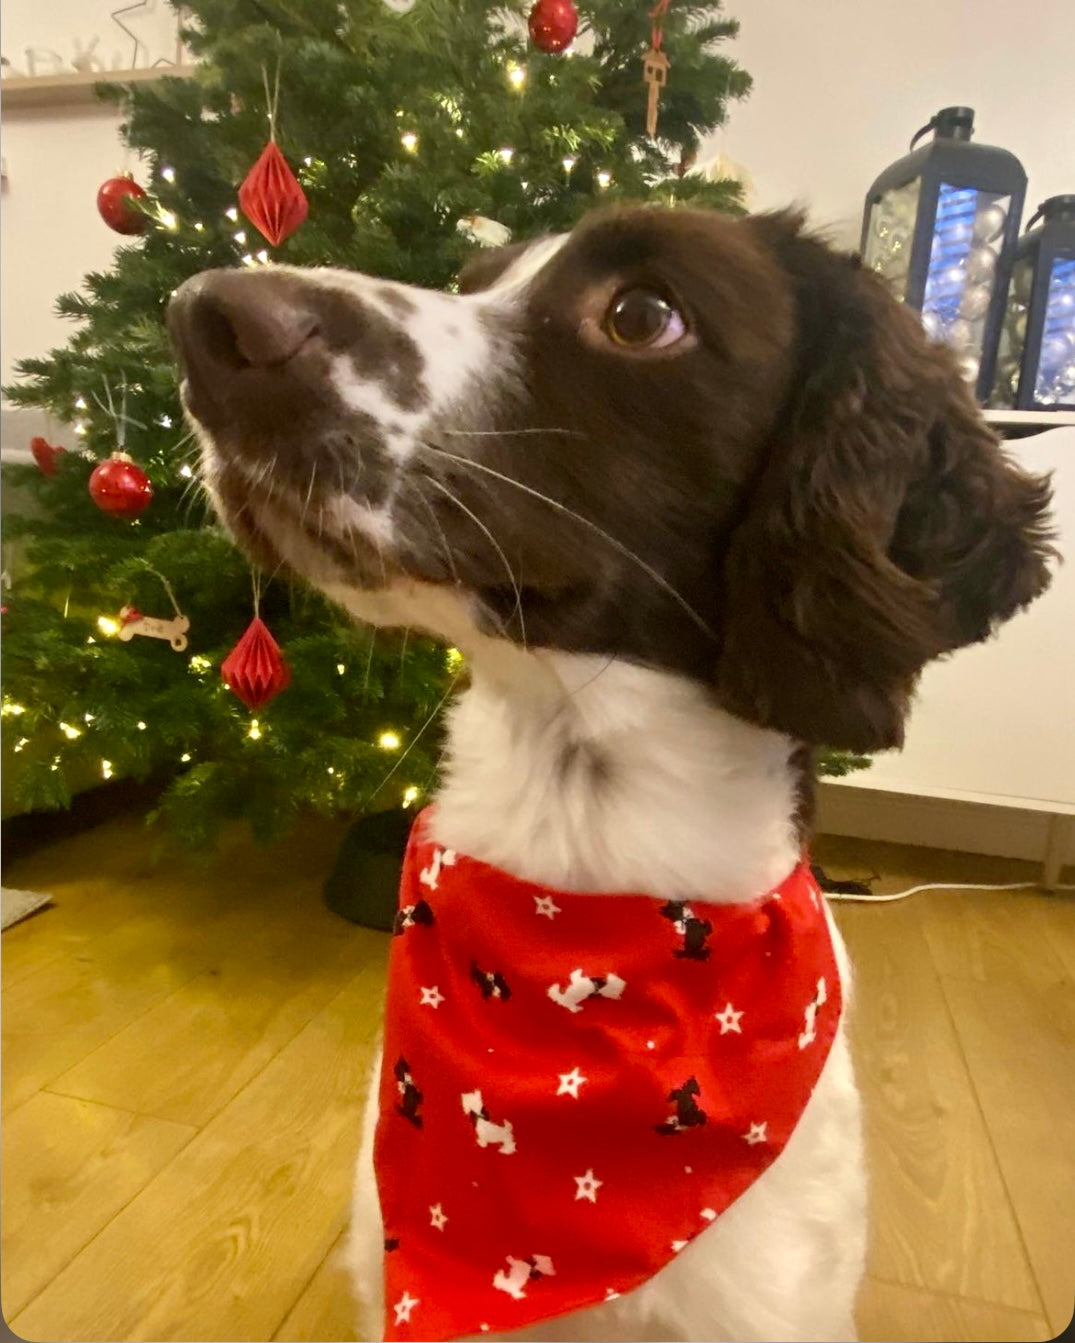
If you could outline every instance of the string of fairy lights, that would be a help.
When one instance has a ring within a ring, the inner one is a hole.
[[[70,743],[80,739],[96,720],[96,715],[86,713],[83,717],[86,728],[61,720],[52,725],[38,723],[38,732],[33,736],[22,736],[15,739],[11,748],[15,754],[21,754],[50,726],[54,726],[63,741]],[[373,744],[388,756],[402,751],[404,739],[401,733],[391,728],[383,728],[373,739]],[[246,725],[245,738],[256,743],[271,735],[271,728],[253,716]],[[0,716],[7,718],[21,718],[27,711],[27,707],[5,694],[0,702]],[[424,790],[416,784],[408,783],[402,788],[401,797],[402,806],[408,808],[421,797]],[[100,756],[98,763],[101,776],[106,782],[115,776],[116,767],[112,761]],[[325,771],[339,789],[346,784],[346,772],[334,766],[327,766]],[[195,654],[188,665],[197,673],[203,673],[212,666],[210,659]],[[62,754],[54,754],[50,762],[50,770],[58,772],[64,763]],[[193,763],[194,753],[185,751],[177,757],[180,764]],[[137,731],[148,731],[148,722],[140,719],[134,724]],[[222,681],[221,689],[226,691],[227,687]]]

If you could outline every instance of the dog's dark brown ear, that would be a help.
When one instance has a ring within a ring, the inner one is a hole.
[[[1048,482],[1022,473],[1009,462],[982,418],[949,350],[928,343],[916,315],[895,301],[877,278],[803,233],[793,216],[768,216],[745,222],[779,261],[797,292],[798,358],[788,402],[724,562],[722,637],[716,689],[732,711],[808,742],[869,751],[901,744],[908,703],[921,667],[934,657],[981,639],[1043,591],[1049,580]]]
[[[465,294],[487,289],[532,245],[533,239],[480,250],[469,257],[461,269],[458,282],[459,293]]]

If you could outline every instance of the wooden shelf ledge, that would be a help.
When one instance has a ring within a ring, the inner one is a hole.
[[[44,76],[11,76],[0,79],[0,99],[5,110],[24,108],[52,108],[94,104],[95,100],[94,87],[101,82],[125,84],[144,83],[167,77],[189,78],[196,68],[192,65],[162,65],[151,67],[111,71],[76,72]]]

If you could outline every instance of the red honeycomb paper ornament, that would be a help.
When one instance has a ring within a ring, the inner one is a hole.
[[[220,668],[225,683],[252,712],[260,709],[289,685],[291,678],[290,670],[276,641],[260,617],[255,616]]]
[[[243,214],[275,248],[290,235],[307,219],[308,202],[303,190],[274,139],[270,139],[262,153],[247,175],[239,189],[238,198]]]

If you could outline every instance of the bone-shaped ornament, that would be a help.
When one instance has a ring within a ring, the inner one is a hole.
[[[118,636],[121,641],[128,642],[137,634],[167,640],[174,651],[181,652],[187,648],[188,642],[186,635],[190,627],[189,617],[179,614],[169,620],[144,616],[139,613],[131,620],[121,613],[122,624]]]

